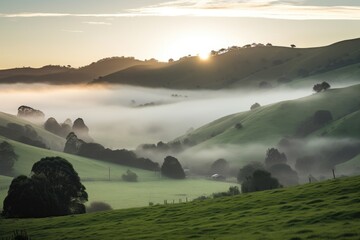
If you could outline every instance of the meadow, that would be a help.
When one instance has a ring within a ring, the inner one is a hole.
[[[308,239],[359,239],[360,235],[360,177],[349,177],[304,185],[300,186],[213,199],[176,204],[158,205],[148,207],[127,209],[79,215],[38,219],[0,219],[0,236],[8,236],[16,229],[25,229],[33,239],[125,239],[281,239],[295,240]]]

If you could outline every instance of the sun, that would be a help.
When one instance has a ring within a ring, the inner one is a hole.
[[[201,53],[198,55],[201,60],[205,61],[209,59],[210,55],[208,52],[205,52]]]

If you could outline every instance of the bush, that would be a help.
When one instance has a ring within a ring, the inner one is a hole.
[[[256,170],[251,177],[247,178],[241,185],[241,189],[243,193],[260,191],[272,189],[280,188],[281,186],[277,179],[270,176],[272,174],[264,170]]]
[[[126,174],[123,174],[122,177],[123,180],[129,182],[137,182],[138,178],[137,174],[131,171],[132,170],[127,170]]]
[[[108,211],[113,209],[110,205],[104,202],[92,202],[86,209],[88,213],[104,211]]]
[[[266,167],[269,168],[275,164],[286,163],[287,159],[286,155],[284,153],[280,153],[277,148],[271,148],[269,149],[268,149],[266,154],[265,163]]]
[[[255,162],[248,164],[244,166],[244,167],[239,170],[237,178],[238,182],[241,183],[245,181],[245,180],[253,175],[254,171],[259,169],[263,170],[264,168],[263,164],[262,164],[258,162]]]
[[[12,145],[5,141],[1,143],[0,144],[0,173],[5,174],[7,175],[11,173],[13,166],[18,157],[15,153],[13,148]]]

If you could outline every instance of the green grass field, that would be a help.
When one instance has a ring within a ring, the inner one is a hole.
[[[20,157],[14,166],[14,176],[22,174],[29,175],[33,164],[44,157],[51,156],[59,156],[65,158],[72,164],[79,175],[89,194],[89,203],[95,201],[103,201],[110,204],[115,209],[132,207],[147,206],[150,201],[154,203],[160,203],[165,200],[172,201],[181,199],[185,202],[186,196],[189,200],[204,194],[209,194],[220,191],[225,191],[234,184],[201,179],[173,180],[164,177],[162,178],[157,174],[153,172],[100,161],[81,157],[60,152],[56,152],[27,145],[13,141],[7,140],[14,146],[16,154]],[[2,203],[7,194],[8,188],[12,179],[8,177],[0,176],[0,210],[2,207]],[[138,183],[129,183],[121,180],[121,175],[125,173],[129,168],[138,175]],[[110,169],[110,177],[111,181],[109,181],[109,167]],[[5,140],[2,136],[0,141]]]
[[[294,187],[248,194],[243,194],[233,197],[226,197],[188,203],[161,205],[149,207],[128,209],[81,215],[38,219],[0,219],[0,236],[9,236],[14,229],[26,229],[29,235],[34,239],[50,239],[54,240],[67,239],[202,239],[284,239],[288,240],[311,239],[360,239],[360,177],[351,177],[310,184]]]
[[[65,144],[65,139],[45,130],[43,127],[39,126],[28,121],[24,119],[19,118],[16,116],[9,114],[1,112],[0,113],[0,126],[5,126],[9,123],[14,123],[18,124],[22,126],[27,125],[27,124],[32,126],[36,131],[38,135],[42,138],[44,142],[50,149],[59,151],[63,151]]]

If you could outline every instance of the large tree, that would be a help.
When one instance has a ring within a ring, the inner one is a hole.
[[[274,148],[269,148],[271,149],[268,149],[266,154],[265,163],[266,167],[269,168],[275,164],[286,163],[287,159],[286,155],[284,153],[280,153],[278,149]]]
[[[176,157],[168,156],[164,159],[164,162],[162,166],[161,167],[161,171],[162,175],[166,176],[170,178],[180,179],[184,179],[185,177],[185,173],[181,165]]]
[[[17,160],[17,156],[14,151],[14,149],[11,144],[7,143],[9,142],[3,141],[5,142],[0,143],[0,173],[5,174],[7,175],[11,173],[13,167],[16,160]]]
[[[65,159],[58,157],[46,157],[37,162],[33,165],[31,177],[21,176],[14,179],[11,184],[7,196],[4,201],[3,210],[2,214],[6,217],[36,217],[59,216],[64,215],[84,213],[85,209],[84,202],[88,201],[88,195],[85,188],[81,183],[78,175],[71,164]]]

